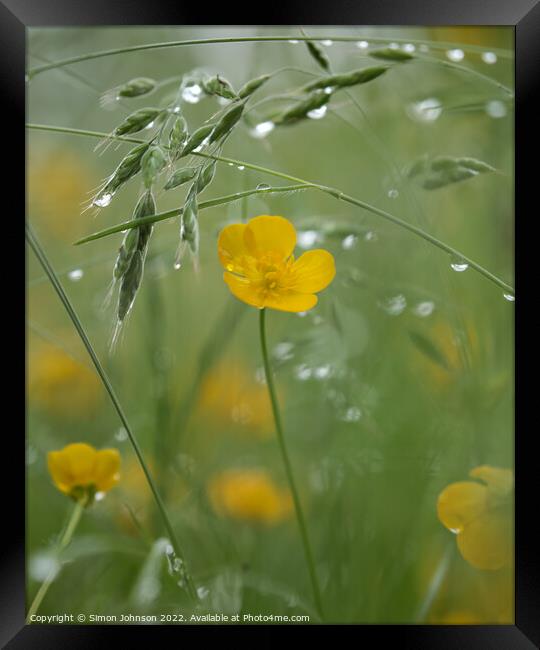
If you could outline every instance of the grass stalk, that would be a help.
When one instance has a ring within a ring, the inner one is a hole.
[[[320,588],[316,572],[314,559],[310,543],[305,519],[295,481],[294,474],[287,450],[273,378],[269,360],[266,338],[265,318],[266,314],[266,308],[259,311],[260,340],[267,386],[272,408],[276,431],[283,462],[285,469],[294,504],[297,521],[299,528],[313,591],[315,606],[322,621],[324,617]]]
[[[464,254],[425,231],[384,210],[344,193],[338,189],[302,179],[282,172],[247,162],[199,152],[192,152],[196,156],[212,159],[225,163],[243,167],[288,180],[303,186],[302,188],[312,188],[317,189],[336,198],[371,212],[409,231],[442,250],[454,258],[460,259],[470,267],[501,288],[507,293],[514,295],[515,291],[513,287]],[[108,137],[108,134],[97,132],[45,125],[27,124],[27,128],[38,130],[101,138]],[[171,218],[179,214],[178,209],[159,215],[155,215],[151,218],[160,217],[156,220]],[[103,232],[99,237],[130,227],[126,222],[118,226]],[[130,138],[117,138],[126,141],[141,144],[142,140]],[[99,238],[93,235],[76,243],[81,243]],[[238,193],[236,197],[241,198],[242,193]],[[216,205],[221,203],[212,203]],[[204,207],[212,207],[208,205]]]

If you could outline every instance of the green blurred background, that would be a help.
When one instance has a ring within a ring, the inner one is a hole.
[[[155,225],[140,291],[116,352],[108,354],[115,308],[102,309],[122,235],[74,247],[74,240],[129,218],[142,186],[139,176],[119,191],[110,206],[95,214],[80,207],[130,148],[113,145],[99,156],[93,150],[98,141],[73,135],[28,131],[28,216],[108,372],[161,489],[202,598],[202,612],[315,615],[297,525],[286,507],[268,522],[222,513],[211,490],[229,470],[261,471],[271,484],[252,496],[263,512],[287,488],[264,386],[256,311],[229,296],[216,254],[216,237],[223,225],[261,214],[282,214],[299,230],[299,248],[325,247],[335,255],[338,276],[309,314],[268,313],[268,332],[288,443],[307,518],[328,620],[338,622],[513,622],[512,571],[481,571],[468,565],[457,551],[454,536],[437,520],[436,497],[447,484],[463,480],[476,465],[513,466],[513,306],[498,288],[471,269],[456,274],[446,253],[377,216],[316,191],[261,197],[201,212],[200,270],[172,268],[179,235],[176,219]],[[222,154],[337,188],[421,227],[513,284],[513,106],[504,93],[479,77],[417,59],[351,91],[363,112],[344,93],[336,96],[324,118],[276,129],[264,139],[253,138],[250,124],[240,124],[226,144]],[[160,539],[165,534],[126,435],[61,304],[31,252],[28,256],[28,327],[27,526],[28,598],[32,598],[52,562],[50,549],[70,510],[69,500],[54,488],[46,468],[46,453],[74,441],[118,448],[123,458],[121,483],[85,513],[64,565],[39,613],[189,613],[186,596],[169,572]],[[135,108],[157,104],[176,88],[173,84],[147,97],[100,106],[100,95],[134,77],[169,78],[200,70],[223,75],[237,88],[257,75],[292,66],[320,73],[303,43],[257,43],[187,46],[93,60],[38,75],[29,84],[27,109],[29,122],[108,132]],[[299,28],[196,27],[167,27],[30,29],[28,56],[29,67],[82,53],[153,42],[226,36],[300,35]],[[469,44],[488,52],[509,50],[510,56],[487,57],[466,48],[462,64],[513,88],[513,32],[506,28],[305,27],[309,35],[351,35],[361,41],[375,37]],[[476,157],[499,170],[430,192],[405,179],[400,171],[424,154]],[[221,164],[203,200],[277,181],[274,177]],[[356,42],[324,46],[336,72],[374,64]],[[181,105],[192,130],[220,108],[214,98]],[[299,86],[310,78],[293,71],[281,74],[260,91],[260,97]],[[182,206],[185,189],[156,193],[159,212]],[[428,55],[447,62],[445,48],[429,48]],[[264,121],[272,104],[262,105],[254,119]]]

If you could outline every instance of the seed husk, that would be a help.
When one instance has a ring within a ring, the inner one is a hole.
[[[385,60],[399,62],[405,62],[415,58],[414,55],[399,49],[389,48],[385,48],[376,50],[369,52],[369,56],[380,59]]]
[[[130,115],[118,126],[114,130],[114,135],[124,135],[139,132],[155,120],[162,111],[162,109],[152,108],[144,108],[136,111]]]
[[[251,95],[267,81],[272,77],[267,74],[253,79],[247,82],[241,88],[238,93],[238,97],[241,99],[245,99]]]
[[[306,118],[308,113],[326,104],[330,99],[330,95],[322,90],[315,90],[304,100],[299,102],[292,107],[288,109],[273,120],[276,125],[285,125],[292,124],[302,119]]]
[[[151,188],[157,176],[167,162],[167,158],[165,153],[162,148],[156,145],[152,145],[143,155],[141,161],[141,169],[144,182],[147,188]]]
[[[209,139],[209,143],[215,142],[229,132],[240,119],[244,109],[244,105],[242,102],[231,107],[221,118],[216,125],[211,134]]]
[[[195,131],[189,138],[183,148],[181,152],[179,157],[186,156],[203,143],[203,142],[210,134],[213,130],[216,124],[208,124],[202,126]]]
[[[197,180],[197,194],[201,193],[212,181],[216,171],[217,161],[213,160],[206,164],[199,172]]]
[[[338,89],[356,85],[366,83],[380,76],[388,70],[388,66],[374,66],[345,73],[326,76],[309,83],[303,87],[303,90],[308,91],[327,88]]]
[[[117,315],[118,321],[122,322],[132,306],[139,288],[142,277],[144,262],[143,254],[138,249],[134,254],[132,258],[128,269],[122,278],[119,295]]]
[[[156,83],[153,79],[141,77],[140,78],[136,78],[129,81],[118,89],[118,96],[128,98],[138,97],[139,96],[150,93],[156,87]]]
[[[217,75],[214,76],[202,81],[203,90],[209,95],[216,95],[228,99],[236,99],[237,95],[229,81]]]
[[[306,41],[306,43],[308,50],[311,55],[321,68],[327,71],[330,69],[330,62],[326,54],[315,42],[311,41]]]
[[[179,152],[186,142],[188,135],[188,129],[186,121],[183,116],[178,116],[175,121],[169,133],[169,140],[168,138],[170,152],[173,156]]]
[[[198,171],[198,167],[187,167],[176,170],[173,174],[168,180],[164,187],[164,190],[172,189],[181,185],[193,179]]]

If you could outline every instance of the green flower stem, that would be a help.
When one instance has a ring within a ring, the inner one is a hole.
[[[317,577],[313,555],[311,548],[304,516],[294,478],[294,474],[287,450],[282,426],[280,413],[272,374],[269,361],[266,338],[265,319],[266,309],[260,309],[260,337],[266,380],[272,408],[279,445],[293,499],[297,520],[300,531],[314,596],[316,608],[321,619],[324,618],[320,589]]]
[[[62,552],[70,543],[76,528],[79,522],[86,503],[86,499],[81,499],[76,502],[69,520],[58,544],[56,552],[59,559]],[[35,596],[27,614],[26,623],[30,624],[32,616],[36,614],[50,586],[54,580],[58,572],[56,563],[50,570]]]
[[[169,518],[163,501],[145,461],[142,452],[110,381],[96,354],[76,313],[41,246],[29,224],[26,224],[26,238],[33,251],[65,308],[83,343],[126,431],[148,483],[174,550],[177,557],[186,565],[183,553]],[[186,582],[189,595],[195,601],[199,600],[190,573],[186,570]]]
[[[174,41],[137,45],[89,53],[34,67],[27,70],[29,79],[45,71],[89,60],[127,53],[184,46],[233,43],[270,42],[283,42],[290,41],[292,37],[297,41],[312,41],[329,40],[340,42],[355,42],[363,38],[362,36],[322,35],[318,34],[310,37],[302,36],[293,36],[228,37]],[[487,48],[466,44],[453,43],[413,39],[403,39],[392,37],[392,41],[399,43],[427,44],[434,49],[445,49],[459,47],[465,51],[482,52]],[[502,58],[511,58],[513,53],[507,50],[495,48],[489,49]],[[388,43],[388,38],[382,37],[366,36],[365,39],[373,43]]]
[[[314,188],[336,198],[366,210],[409,231],[447,253],[452,257],[460,260],[508,293],[514,295],[514,288],[473,260],[422,229],[384,210],[346,194],[338,189],[309,181],[281,172],[248,162],[200,152],[192,152],[192,155],[216,160],[225,163],[243,167],[288,180],[300,184],[305,188]],[[38,130],[100,138],[109,137],[107,133],[80,130],[64,127],[34,124],[26,124],[27,128]],[[97,234],[100,236],[135,226],[124,223]],[[156,221],[177,216],[178,210],[152,216]],[[144,143],[145,141],[133,138],[113,138],[138,144]],[[76,243],[81,243],[99,238],[95,234],[90,236]],[[224,197],[213,201],[223,201]],[[238,193],[239,199],[243,193]],[[210,207],[205,201],[206,207]]]

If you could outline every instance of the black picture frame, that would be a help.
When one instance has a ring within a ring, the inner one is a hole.
[[[527,345],[526,324],[537,323],[527,313],[527,304],[536,293],[533,286],[535,271],[525,247],[534,243],[528,234],[536,213],[534,193],[537,180],[538,105],[535,101],[540,63],[540,0],[401,0],[385,0],[366,2],[294,3],[265,7],[264,18],[256,19],[227,6],[198,14],[184,3],[148,2],[141,0],[95,0],[91,3],[74,0],[1,0],[0,5],[1,56],[4,124],[13,125],[10,160],[19,162],[8,165],[2,180],[14,198],[13,188],[18,187],[17,199],[24,191],[22,176],[22,118],[25,112],[25,28],[38,26],[207,24],[224,15],[226,25],[238,18],[245,24],[289,25],[293,24],[424,25],[506,25],[514,27],[516,52],[515,191],[516,208],[525,223],[516,229],[516,278],[518,298],[516,305],[516,363],[515,367],[516,413],[515,443],[516,481],[516,625],[480,626],[434,626],[400,625],[352,626],[353,644],[372,639],[380,643],[396,643],[402,648],[437,648],[526,649],[540,646],[540,618],[538,541],[534,534],[538,464],[533,448],[536,436],[535,417],[527,418],[527,409],[534,405],[534,346]],[[2,646],[15,650],[33,648],[99,648],[125,641],[134,633],[139,644],[167,636],[172,641],[188,643],[208,631],[223,634],[224,628],[193,626],[109,626],[43,625],[25,626],[25,564],[24,465],[25,443],[21,430],[11,427],[5,436],[3,453],[15,468],[4,505],[10,522],[9,540],[4,529],[0,587],[0,639]],[[241,637],[250,642],[268,641],[282,627],[254,626],[241,628]],[[18,212],[21,203],[12,199],[9,203],[10,212]],[[333,635],[346,632],[338,626],[329,626]],[[305,629],[297,626],[295,631],[304,634]],[[239,630],[230,626],[226,632]]]

